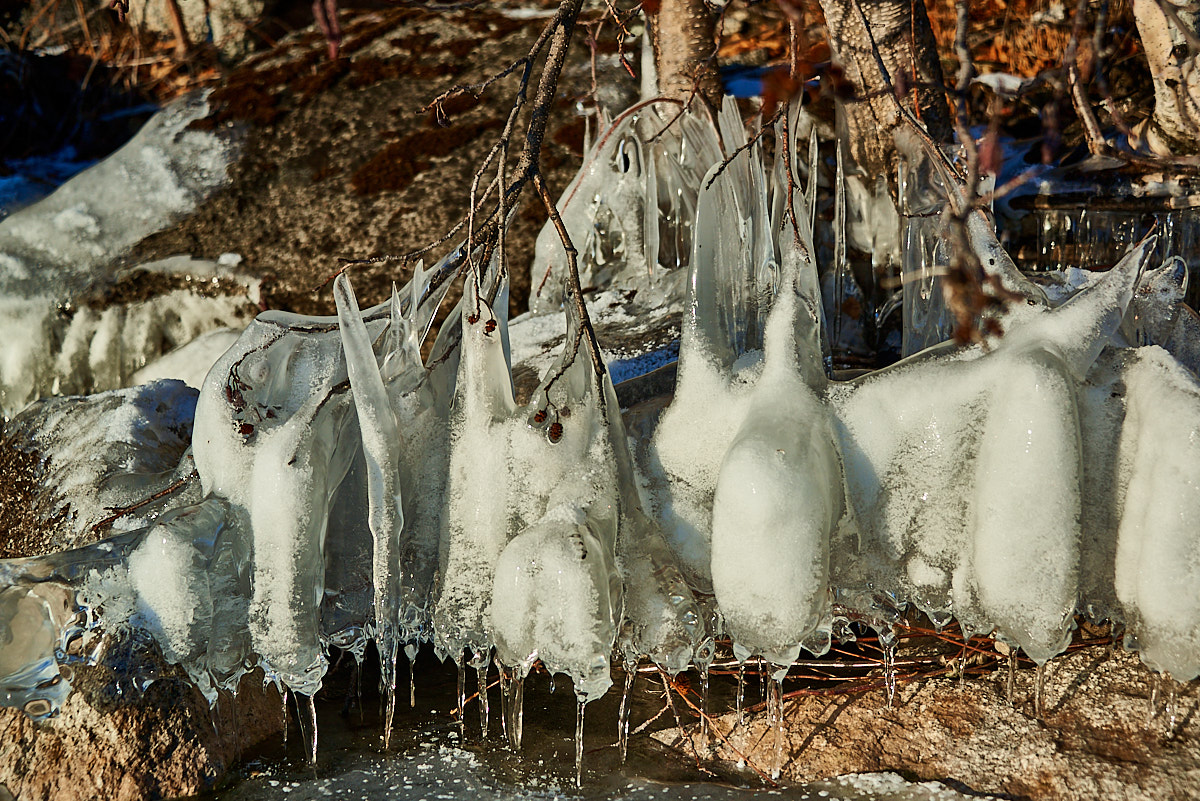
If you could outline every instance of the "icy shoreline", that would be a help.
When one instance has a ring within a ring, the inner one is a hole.
[[[610,379],[548,346],[577,342],[579,321],[514,320],[512,332],[556,321],[560,330],[526,345],[525,371],[547,379],[518,408],[510,364],[522,345],[507,326],[502,283],[485,271],[456,321],[464,345],[446,337],[426,370],[417,357],[430,291],[419,278],[387,308],[359,312],[347,284],[339,289],[341,321],[266,315],[225,356],[204,387],[196,448],[200,490],[149,529],[51,568],[54,578],[82,591],[88,626],[132,624],[154,633],[167,657],[183,664],[210,699],[237,687],[245,671],[258,664],[277,685],[309,696],[320,684],[329,643],[361,655],[367,639],[387,653],[424,639],[487,678],[492,645],[502,654],[502,681],[514,688],[534,658],[571,673],[585,701],[605,692],[613,643],[675,671],[711,658],[713,608],[687,588],[714,589],[739,655],[764,655],[783,666],[800,651],[827,648],[838,614],[863,614],[882,632],[905,600],[1019,644],[1042,663],[1064,646],[1081,591],[1095,610],[1122,610],[1146,659],[1185,678],[1195,665],[1193,610],[1188,607],[1188,539],[1155,542],[1190,500],[1179,488],[1196,468],[1189,453],[1164,462],[1147,443],[1182,442],[1194,425],[1196,381],[1160,348],[1100,355],[1117,332],[1143,265],[1136,256],[1070,307],[1011,321],[1014,338],[986,352],[935,353],[851,386],[825,387],[819,298],[779,219],[778,178],[755,166],[716,186],[693,243],[688,203],[664,215],[669,224],[652,234],[646,221],[710,164],[669,175],[672,152],[640,148],[628,129],[617,159],[605,152],[600,168],[632,175],[608,197],[608,226],[595,226],[604,204],[571,221],[598,234],[584,246],[598,281],[620,256],[643,255],[633,274],[689,247],[719,251],[704,274],[695,255],[680,363],[675,432],[627,443]],[[14,703],[58,703],[71,677],[57,666],[71,639],[52,617],[54,632],[36,655],[52,687],[17,687]],[[22,623],[36,621],[45,565],[7,565]],[[1117,486],[1139,511],[1168,499],[1178,505],[1153,520],[1081,500],[1090,471],[1101,494]],[[637,278],[640,302],[667,314],[683,281],[678,272],[664,284]],[[79,336],[91,364],[110,363],[101,324]],[[1012,504],[1012,475],[1023,476],[1043,503]],[[1140,559],[1174,582],[1147,585]],[[746,592],[745,575],[760,576],[771,592]],[[786,429],[812,437],[787,443],[776,436]],[[779,597],[797,585],[807,589],[784,606]],[[927,390],[936,380],[946,391],[932,401]],[[744,503],[767,492],[776,503]],[[837,561],[856,547],[861,560]],[[653,184],[652,203],[636,194]],[[1158,415],[1164,397],[1175,413]]]

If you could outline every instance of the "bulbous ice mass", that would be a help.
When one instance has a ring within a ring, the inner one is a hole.
[[[711,660],[713,637],[728,633],[739,658],[757,654],[783,666],[803,647],[819,653],[828,646],[835,611],[885,623],[889,605],[912,603],[942,622],[955,615],[970,632],[993,633],[1043,663],[1066,646],[1078,610],[1119,617],[1146,664],[1185,680],[1200,674],[1200,537],[1200,382],[1161,343],[1180,353],[1177,270],[1167,264],[1141,280],[1153,242],[1147,241],[1067,303],[1052,309],[1016,273],[981,216],[971,215],[967,241],[1000,284],[1035,301],[1010,308],[1003,337],[969,349],[942,343],[854,381],[830,381],[812,192],[794,193],[798,146],[793,140],[769,171],[729,102],[714,125],[691,113],[650,143],[651,114],[624,115],[602,135],[564,201],[569,232],[583,240],[588,279],[648,290],[654,309],[676,302],[683,311],[674,399],[637,410],[633,445],[594,328],[555,275],[549,285],[566,310],[508,323],[504,272],[461,247],[379,307],[360,311],[347,277],[336,282],[337,318],[305,318],[273,312],[259,316],[208,374],[196,405],[192,449],[173,472],[142,456],[165,446],[184,448],[186,437],[149,399],[192,397],[177,383],[34,406],[15,420],[10,432],[58,460],[117,445],[129,459],[97,459],[84,470],[48,470],[45,491],[94,517],[113,493],[163,489],[135,529],[70,551],[0,563],[0,701],[40,717],[54,714],[70,686],[59,667],[73,638],[99,627],[133,626],[148,631],[211,700],[257,665],[282,686],[310,695],[320,686],[330,644],[362,657],[369,639],[379,645],[389,690],[396,650],[432,641],[442,654],[483,666],[493,646],[515,687],[534,659],[571,676],[582,702],[606,692],[614,644],[630,662],[647,656],[669,673]],[[544,376],[525,406],[516,402],[511,343],[519,329]],[[423,361],[420,347],[452,275],[467,272],[465,296]],[[598,320],[622,303],[603,292],[583,299]],[[538,255],[561,268],[566,251],[545,236]],[[574,197],[604,188],[600,196],[578,207]]]

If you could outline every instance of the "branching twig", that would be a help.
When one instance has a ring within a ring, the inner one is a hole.
[[[705,185],[703,189],[707,190],[734,160],[741,154],[759,143],[765,132],[773,126],[781,114],[785,112],[787,104],[781,106],[771,118],[765,121],[760,128],[745,144],[738,147],[724,159],[715,172]]]
[[[1074,14],[1071,36],[1063,58],[1071,99],[1083,127],[1089,151],[1094,155],[1101,155],[1109,150],[1085,91],[1081,83],[1078,64],[1078,50],[1088,5],[1088,0],[1078,0]]]
[[[97,532],[109,528],[116,520],[167,496],[175,492],[198,474],[193,466],[193,470],[183,477],[177,480],[167,487],[133,504],[117,509],[109,509],[114,513],[91,526],[91,532]]]

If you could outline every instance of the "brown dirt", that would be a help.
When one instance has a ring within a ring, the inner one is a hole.
[[[35,510],[35,502],[41,458],[37,453],[19,449],[11,437],[0,435],[0,473],[5,479],[0,485],[0,559],[21,557],[53,551],[57,521],[41,521]]]
[[[180,225],[144,240],[128,258],[129,264],[185,251],[203,259],[234,251],[245,258],[239,270],[263,277],[263,305],[306,314],[332,314],[332,293],[323,285],[339,266],[338,259],[402,254],[433,243],[465,215],[473,170],[502,127],[516,84],[511,76],[493,86],[477,100],[468,94],[443,103],[441,113],[421,110],[453,85],[478,82],[525,53],[544,22],[510,19],[488,8],[436,14],[409,8],[346,12],[343,58],[333,64],[326,59],[324,40],[311,32],[296,35],[231,72],[210,97],[214,110],[202,126],[247,125],[244,156],[229,184]],[[543,165],[552,194],[562,190],[580,164],[582,129],[569,106],[590,84],[586,48],[577,42],[560,88],[561,106],[545,143]],[[508,234],[512,314],[525,310],[529,292],[527,269],[546,212],[527,197]],[[412,273],[410,266],[396,262],[354,268],[353,283],[363,305],[380,302]],[[446,242],[424,256],[427,267],[456,243]]]

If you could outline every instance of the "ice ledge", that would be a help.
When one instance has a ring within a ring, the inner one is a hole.
[[[105,160],[72,178],[48,197],[0,221],[0,341],[6,343],[0,357],[0,413],[9,416],[40,395],[95,392],[120,386],[147,362],[215,326],[244,326],[256,300],[256,283],[237,277],[228,266],[176,257],[142,267],[144,271],[191,277],[197,283],[233,285],[206,289],[207,298],[185,286],[152,293],[136,303],[124,305],[84,302],[83,297],[99,293],[120,278],[113,261],[143,238],[173,224],[224,183],[238,152],[235,131],[193,131],[189,125],[209,113],[205,92],[177,100],[148,121],[134,138]]]

